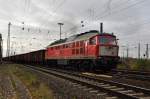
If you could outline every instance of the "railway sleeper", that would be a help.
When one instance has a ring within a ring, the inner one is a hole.
[[[81,97],[81,93],[80,93],[83,89],[84,94],[88,97],[94,98],[93,97],[96,99],[99,99],[100,96],[100,99],[104,99],[102,98],[106,99],[104,98],[108,95],[105,93],[101,93],[97,90],[91,89],[93,88],[88,88],[85,86],[83,86],[79,84],[73,83],[73,87],[77,87],[75,88],[78,89],[79,93],[77,91],[77,94],[80,94],[79,97],[80,95]]]
[[[105,86],[107,87],[103,87],[109,89],[114,89],[118,87],[116,86]]]
[[[83,89],[83,88],[87,88],[88,87],[84,86],[80,85],[82,86],[78,86],[78,88]]]
[[[93,98],[94,99],[104,99],[108,96],[107,95],[106,93],[101,93],[97,90],[93,90],[89,91],[89,93],[91,98],[89,99]]]
[[[125,89],[123,88],[117,88],[115,89],[111,89],[109,90],[118,91],[123,91]]]
[[[75,87],[80,87],[82,85],[76,84],[72,85]]]
[[[92,88],[84,88],[83,90],[87,92],[93,90]]]
[[[74,91],[70,94],[75,96],[84,97],[88,95],[85,91],[82,91],[87,88],[86,86],[77,85],[73,86],[72,90]],[[79,91],[76,91],[77,90]]]
[[[145,94],[141,93],[129,93],[128,95],[132,96],[136,96],[139,97],[140,96],[141,97]]]
[[[97,93],[96,94],[100,91],[96,90],[91,90],[90,93],[95,93],[93,94]]]
[[[150,97],[140,97],[140,99],[150,99]]]
[[[109,97],[104,98],[107,99],[118,99],[118,97],[113,97],[115,96],[111,97],[107,96]]]
[[[88,88],[84,88],[83,90],[86,96],[89,96],[89,92],[93,90],[94,89]]]
[[[101,96],[98,92],[98,94],[94,94],[89,96],[89,99],[106,99],[106,96],[102,95]]]
[[[126,94],[133,93],[135,91],[131,90],[124,90],[119,92]]]
[[[98,85],[101,87],[110,87],[110,84],[104,84],[102,85]]]
[[[106,99],[106,95],[102,94],[103,93],[100,93],[96,94],[96,96],[97,98],[95,99]],[[92,96],[92,98],[93,98],[93,97]]]
[[[84,92],[84,96],[85,95],[90,98],[93,98],[94,96],[94,99],[101,99],[105,99],[105,98],[107,94],[105,93],[99,93],[99,91],[97,90],[93,90],[92,88],[88,88],[85,86],[76,85],[73,87],[77,87],[77,88],[79,92],[76,93],[80,96],[82,96],[81,92]],[[99,97],[100,97],[101,98],[99,98]]]
[[[104,83],[102,83],[96,82],[100,85],[104,85]]]
[[[101,92],[96,95],[100,95],[103,96],[101,95],[106,96],[107,94],[108,93],[103,93]]]

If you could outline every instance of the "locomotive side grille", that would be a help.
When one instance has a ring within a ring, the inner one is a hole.
[[[118,47],[110,46],[100,46],[99,53],[100,56],[117,56],[118,54]]]

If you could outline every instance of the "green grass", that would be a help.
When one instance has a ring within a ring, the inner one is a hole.
[[[125,60],[126,65],[123,63],[118,64],[118,68],[121,69],[125,69],[129,68],[129,69],[133,70],[137,70],[150,71],[150,60],[146,59],[135,59],[129,58],[131,59],[126,60],[128,59]],[[128,67],[127,66],[128,64]]]
[[[5,64],[5,66],[4,64],[0,70],[0,73],[4,75],[9,75],[11,78],[12,73],[13,74],[17,77],[26,85],[30,92],[32,96],[32,99],[53,99],[53,91],[50,89],[49,88],[45,83],[39,80],[38,76],[30,71],[23,68],[23,66],[16,64]]]
[[[38,99],[53,99],[52,94],[49,90],[49,88],[45,86],[45,85],[41,83],[38,88],[40,90],[36,90],[34,93],[34,98],[36,99],[40,98]]]

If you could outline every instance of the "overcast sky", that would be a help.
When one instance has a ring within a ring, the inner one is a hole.
[[[145,44],[148,43],[150,44],[150,35],[149,31],[150,21],[150,0],[0,0],[0,33],[2,33],[4,42],[4,56],[6,51],[8,24],[10,22],[12,23],[11,28],[11,46],[13,50],[18,54],[27,52],[43,48],[50,44],[53,40],[59,39],[59,27],[57,23],[61,22],[65,23],[62,28],[63,38],[75,34],[83,32],[90,30],[95,30],[95,29],[99,30],[99,23],[102,22],[104,23],[104,32],[114,33],[119,38],[119,42],[120,46],[129,46],[129,50],[130,56],[137,57],[137,46],[140,41],[143,55],[145,51]],[[126,48],[120,47],[120,55],[122,56]],[[81,21],[83,21],[84,27],[81,27]],[[24,30],[21,29],[24,27]]]

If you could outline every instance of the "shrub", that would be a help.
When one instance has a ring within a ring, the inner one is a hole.
[[[144,59],[138,59],[136,62],[136,64],[134,68],[134,69],[141,70],[147,70],[145,71],[150,70],[150,60]]]

